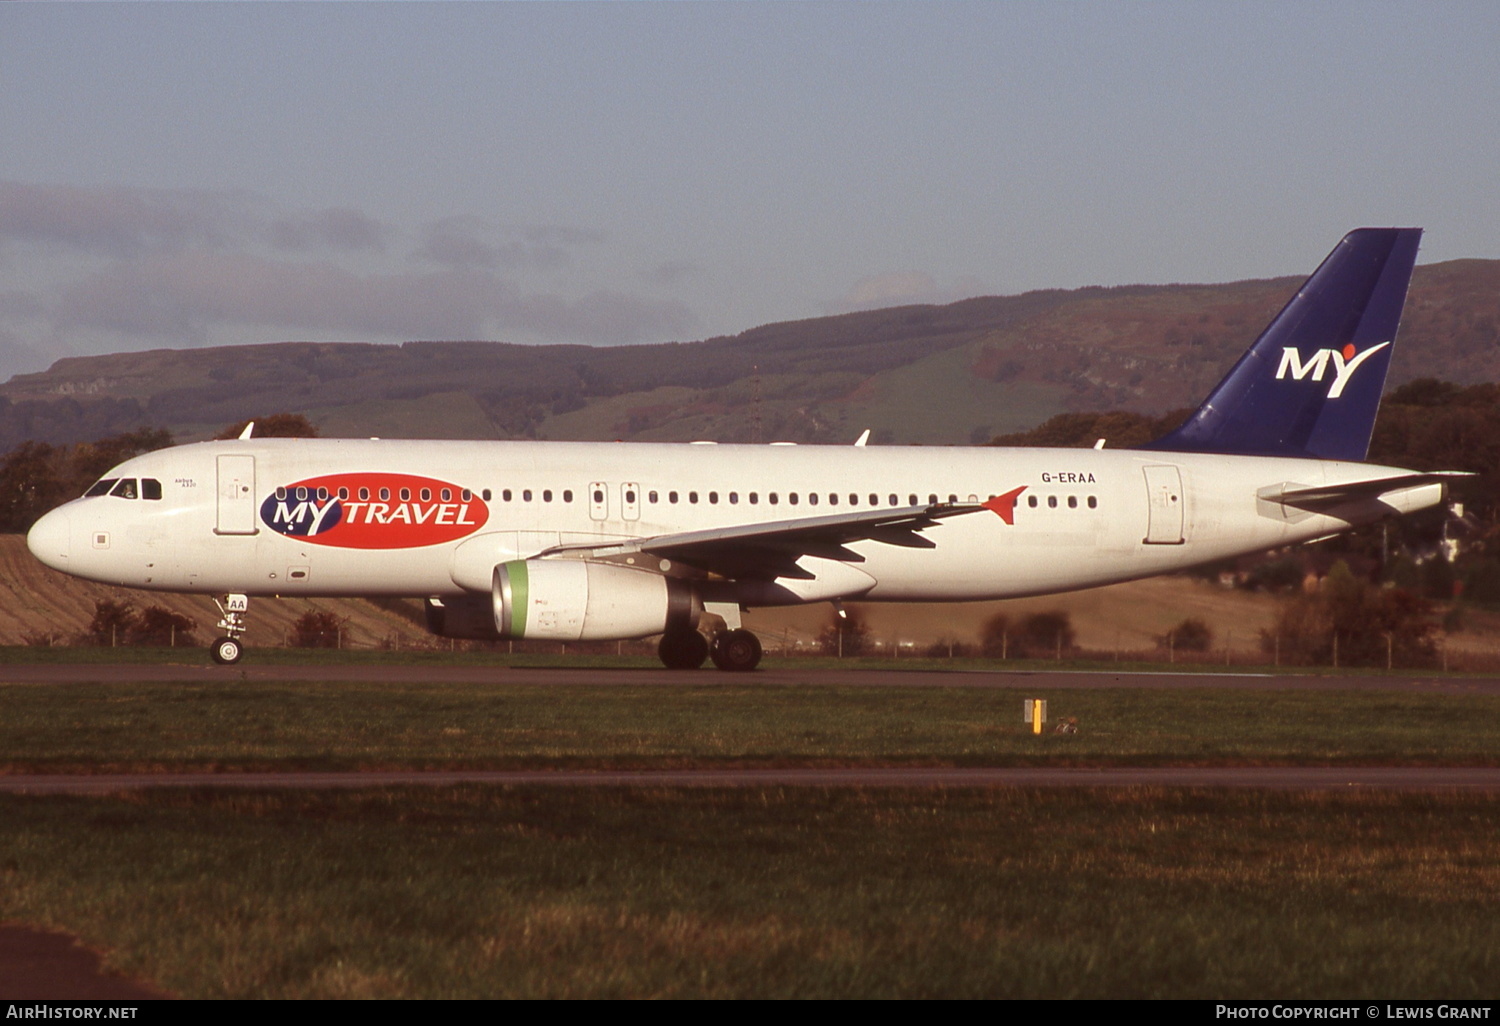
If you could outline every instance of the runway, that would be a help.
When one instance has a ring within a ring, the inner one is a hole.
[[[1434,694],[1500,694],[1500,677],[1450,677],[1414,673],[1284,674],[1186,671],[1178,672],[995,670],[870,669],[806,668],[781,664],[749,674],[727,674],[715,670],[671,671],[661,668],[611,668],[358,664],[315,665],[245,663],[226,668],[197,660],[173,664],[0,664],[0,684],[181,683],[284,683],[293,681],[534,685],[539,686],[793,686],[977,688],[1066,690],[1079,688],[1404,691]]]
[[[640,771],[438,771],[129,774],[0,776],[0,792],[27,794],[103,794],[152,788],[289,789],[305,790],[410,787],[446,787],[463,785],[662,788],[707,787],[938,788],[1234,788],[1336,791],[1379,790],[1500,792],[1500,767],[1141,767],[1086,769],[1028,768],[981,768],[715,769]]]

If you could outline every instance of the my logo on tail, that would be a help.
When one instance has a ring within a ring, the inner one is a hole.
[[[1278,381],[1284,379],[1289,371],[1295,380],[1303,380],[1311,373],[1312,381],[1322,382],[1330,360],[1334,363],[1335,377],[1326,398],[1333,399],[1339,398],[1355,370],[1368,358],[1391,344],[1389,340],[1357,353],[1352,343],[1346,345],[1340,350],[1324,348],[1319,350],[1306,362],[1302,361],[1299,350],[1294,347],[1284,347],[1282,359],[1275,376]]]

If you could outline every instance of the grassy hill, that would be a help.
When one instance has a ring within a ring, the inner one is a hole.
[[[962,444],[1025,429],[1058,412],[1109,409],[1156,413],[1196,404],[1290,296],[1300,277],[1223,284],[1090,288],[971,299],[943,306],[910,306],[762,326],[738,335],[695,342],[629,347],[523,346],[485,342],[413,342],[402,345],[284,343],[64,359],[43,373],[18,376],[0,386],[0,452],[28,439],[68,444],[146,426],[165,427],[183,440],[204,437],[228,423],[281,411],[305,413],[328,436],[598,439],[845,442],[871,427],[878,443]],[[1417,267],[1389,386],[1429,375],[1465,384],[1500,379],[1500,261],[1464,260]]]

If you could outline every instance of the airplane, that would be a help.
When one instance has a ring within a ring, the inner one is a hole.
[[[889,447],[846,445],[309,439],[240,438],[172,447],[128,459],[75,499],[44,515],[27,535],[30,552],[50,567],[85,579],[134,588],[215,595],[223,615],[210,655],[222,665],[239,661],[251,596],[397,596],[423,599],[430,632],[445,638],[588,640],[659,638],[658,655],[670,669],[754,670],[763,652],[740,615],[755,607],[846,601],[954,602],[1039,595],[1127,581],[1316,539],[1444,503],[1451,472],[1425,473],[1364,463],[1422,230],[1362,227],[1345,236],[1198,409],[1179,427],[1140,449]],[[724,621],[711,640],[697,629],[705,613]]]

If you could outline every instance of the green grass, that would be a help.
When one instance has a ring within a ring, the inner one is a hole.
[[[847,997],[1492,998],[1500,971],[1500,828],[1489,796],[1159,791],[755,789],[635,790],[454,788],[332,793],[155,792],[110,798],[0,798],[0,918],[68,928],[111,952],[110,964],[187,997]]]
[[[0,772],[57,772],[308,769],[912,765],[998,766],[1017,765],[1412,764],[1494,765],[1500,762],[1500,696],[1364,691],[1256,691],[1232,689],[1089,689],[1048,691],[1045,676],[1026,689],[788,685],[713,682],[678,686],[573,684],[561,669],[554,684],[477,683],[277,683],[0,685]],[[1034,737],[1022,720],[1023,697],[1048,697],[1051,720],[1078,719],[1078,734]]]

